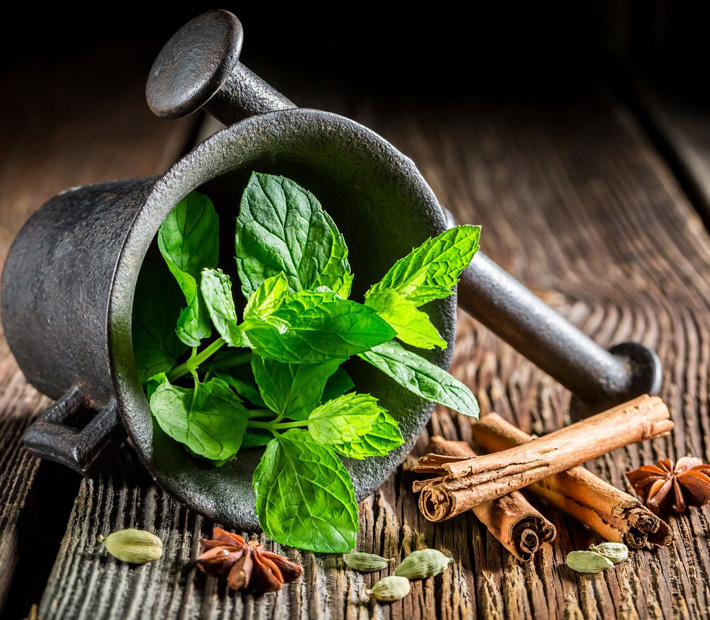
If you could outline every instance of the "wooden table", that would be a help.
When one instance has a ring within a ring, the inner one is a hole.
[[[20,441],[25,428],[50,403],[25,382],[4,342],[0,339],[0,607],[8,618],[23,618],[35,603],[43,620],[62,618],[392,618],[701,617],[710,604],[709,508],[695,509],[671,522],[677,540],[671,548],[633,553],[629,561],[596,576],[576,575],[563,564],[567,551],[586,547],[593,539],[584,527],[553,509],[542,508],[558,528],[558,539],[527,565],[518,564],[470,514],[434,526],[421,517],[403,472],[433,433],[466,439],[470,436],[469,419],[438,409],[412,456],[376,493],[361,503],[359,549],[397,558],[422,545],[437,547],[456,558],[452,568],[439,577],[414,584],[411,596],[393,605],[377,606],[364,593],[374,578],[346,570],[340,558],[288,551],[306,567],[303,579],[278,593],[257,598],[234,593],[197,571],[194,562],[200,536],[209,534],[213,525],[154,486],[128,447],[94,478],[81,480],[67,470],[29,456]],[[373,128],[414,159],[442,203],[454,211],[460,223],[482,224],[485,251],[601,344],[637,339],[656,349],[664,363],[663,395],[677,426],[671,437],[630,447],[587,464],[593,472],[629,491],[623,472],[661,457],[694,454],[709,460],[710,235],[633,111],[598,84],[585,83],[558,93],[487,101],[463,97],[443,100],[389,99],[326,86],[311,76],[266,76],[297,102],[346,114]],[[150,116],[141,92],[149,60],[124,56],[112,66],[76,64],[70,59],[44,71],[41,84],[26,85],[20,72],[9,78],[19,92],[3,102],[0,142],[0,262],[23,221],[48,198],[72,185],[160,173],[194,142],[197,119],[169,123]],[[484,413],[494,410],[530,432],[541,434],[568,424],[569,393],[471,319],[461,313],[453,373],[473,389]],[[95,538],[124,526],[155,530],[166,543],[161,561],[135,568],[109,558]]]

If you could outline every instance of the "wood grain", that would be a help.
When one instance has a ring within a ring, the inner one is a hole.
[[[655,64],[651,67],[632,66],[630,70],[630,80],[635,97],[647,126],[672,166],[674,171],[707,226],[710,221],[710,119],[707,113],[710,98],[704,83],[694,79],[693,67],[683,67],[680,71],[675,62],[672,67],[663,66],[659,67]]]
[[[710,238],[670,172],[626,109],[597,89],[510,102],[464,100],[423,102],[343,97],[289,76],[281,88],[301,104],[343,112],[374,128],[415,160],[443,204],[452,209],[460,222],[482,224],[485,251],[603,345],[634,338],[656,348],[665,364],[663,393],[677,427],[671,437],[617,451],[588,465],[597,475],[628,491],[623,471],[660,457],[693,453],[709,459],[708,372],[710,354]],[[211,526],[157,489],[136,466],[128,449],[100,476],[83,481],[40,606],[41,618],[395,618],[648,618],[701,617],[710,603],[709,513],[707,507],[671,520],[678,543],[655,552],[635,552],[628,561],[599,575],[577,575],[564,566],[567,551],[584,548],[594,539],[583,527],[554,510],[542,508],[558,529],[558,539],[527,565],[521,565],[469,514],[435,525],[420,516],[408,471],[433,432],[454,440],[470,438],[470,420],[439,409],[408,461],[370,498],[361,503],[358,549],[399,559],[420,546],[436,547],[456,558],[451,568],[438,578],[413,583],[412,595],[393,605],[377,606],[364,593],[377,577],[345,570],[340,558],[288,550],[286,555],[305,564],[305,578],[276,594],[257,598],[232,593],[194,569],[198,535],[209,533]],[[530,432],[540,434],[566,425],[569,394],[462,312],[453,373],[474,389],[484,413],[494,410]],[[131,525],[157,530],[166,543],[166,556],[158,563],[137,568],[119,564],[104,554],[95,535]],[[69,150],[65,143],[36,165],[47,173]],[[124,174],[119,156],[94,170],[106,177]],[[114,151],[123,138],[97,142],[95,160]],[[154,153],[140,165],[148,168],[162,160]],[[33,413],[21,405],[23,421]]]
[[[124,73],[114,65],[67,58],[60,64],[50,61],[42,69],[43,80],[28,85],[23,72],[6,76],[7,95],[0,104],[0,115],[4,121],[0,127],[0,188],[0,270],[15,235],[24,221],[45,201],[57,193],[75,185],[119,178],[152,174],[163,170],[183,150],[190,123],[167,124],[155,121],[142,100],[143,79],[139,71]],[[27,384],[17,367],[4,339],[0,334],[0,611],[8,595],[22,551],[29,553],[29,544],[18,531],[18,522],[32,520],[26,509],[41,465],[22,447],[21,438],[28,424],[51,403]],[[145,63],[127,54],[120,59],[121,70]],[[54,484],[67,484],[75,493],[76,485],[70,473]],[[46,541],[48,551],[54,554],[57,541]],[[66,513],[55,518],[67,519]]]

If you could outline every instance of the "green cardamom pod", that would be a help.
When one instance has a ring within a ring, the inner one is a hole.
[[[393,560],[384,558],[378,555],[354,551],[343,556],[343,559],[346,565],[355,570],[362,572],[372,572],[381,570],[388,567]]]
[[[113,556],[122,561],[139,564],[150,562],[158,559],[162,556],[163,550],[162,541],[155,535],[147,531],[129,528],[113,532],[108,537],[98,536],[99,541],[103,543],[109,553]]]
[[[409,579],[422,579],[435,576],[444,571],[448,566],[452,559],[439,551],[434,549],[422,549],[412,553],[395,569],[394,574]]]
[[[410,592],[411,587],[408,579],[400,576],[388,576],[378,581],[367,593],[373,598],[379,602],[391,602],[400,600]]]
[[[622,543],[606,542],[598,545],[591,545],[590,550],[600,554],[607,558],[616,564],[625,560],[628,558],[628,549],[626,545]]]
[[[572,551],[567,555],[566,562],[568,567],[577,572],[584,573],[597,573],[613,566],[613,562],[606,557],[593,551]]]

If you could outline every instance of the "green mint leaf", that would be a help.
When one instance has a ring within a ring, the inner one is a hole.
[[[425,312],[418,309],[414,302],[407,300],[392,289],[384,289],[370,295],[366,300],[366,305],[373,308],[391,326],[396,330],[398,338],[406,343],[420,348],[431,349],[437,346],[443,349],[447,347],[447,342],[443,340]]]
[[[230,347],[243,347],[245,343],[242,332],[237,325],[237,315],[231,288],[230,278],[219,269],[213,269],[207,268],[202,271],[200,290],[214,327]]]
[[[177,365],[177,360],[187,350],[187,346],[175,334],[175,326],[179,313],[182,295],[166,267],[146,262],[141,269],[136,287],[132,323],[133,344],[135,360],[141,383],[145,383],[151,376],[168,371]]]
[[[355,547],[358,526],[358,516],[353,487],[348,472],[333,451],[315,441],[307,430],[291,429],[270,441],[254,473],[253,484],[256,495],[256,509],[260,524],[265,534],[278,543],[321,553],[346,553]]]
[[[267,406],[262,398],[258,387],[255,382],[243,379],[215,371],[215,376],[229,385],[240,397],[245,399],[254,405],[260,408],[266,408]]]
[[[246,368],[249,372],[249,376],[251,376],[250,362],[252,353],[250,349],[246,348],[234,349],[236,348],[222,348],[200,366],[200,372],[221,372],[233,375],[241,369]]]
[[[372,456],[382,456],[404,443],[396,421],[381,407],[377,404],[377,399],[367,394],[350,393],[325,403],[313,411],[308,419],[308,427],[314,439],[320,443],[331,446],[336,452],[344,456],[359,459]]]
[[[330,256],[322,272],[312,288],[316,289],[319,287],[324,286],[341,297],[345,299],[349,297],[351,290],[353,278],[348,260],[348,249],[343,236],[339,231],[331,217],[325,212],[323,213],[331,230],[332,236],[332,246]]]
[[[366,294],[367,298],[383,290],[390,289],[418,305],[440,298],[456,284],[462,270],[467,267],[479,246],[480,227],[464,225],[454,227],[437,236],[426,241],[408,255],[397,261],[380,282],[372,286]]]
[[[278,309],[288,293],[288,281],[282,271],[278,275],[270,277],[263,281],[249,299],[244,310],[244,316],[245,320],[254,318],[261,319],[266,319]]]
[[[267,446],[274,436],[271,432],[260,430],[262,429],[248,429],[243,438],[241,449],[247,449]]]
[[[161,253],[182,291],[188,305],[180,314],[177,325],[177,334],[181,341],[192,347],[199,346],[201,339],[209,337],[211,332],[208,314],[200,295],[198,287],[201,271],[205,268],[216,268],[218,260],[219,227],[217,215],[209,198],[193,191],[175,206],[163,222],[158,233],[158,245]]]
[[[332,235],[329,224],[318,201],[312,194],[287,178],[254,172],[250,179],[242,197],[237,224],[235,244],[237,266],[244,296],[248,299],[264,280],[283,272],[287,278],[290,292],[311,289],[329,261],[332,250]]]
[[[438,299],[444,299],[453,294],[453,290],[444,286],[439,286],[433,285],[431,286],[423,285],[416,288],[413,292],[408,294],[406,299],[418,307],[425,304]]]
[[[237,396],[232,391],[227,384],[219,379],[212,379],[191,389],[174,386],[167,380],[156,389],[150,400],[150,408],[162,430],[177,441],[184,444],[194,453],[214,461],[225,461],[234,457],[240,448],[248,420],[248,413]]]
[[[175,331],[179,339],[191,348],[198,347],[203,339],[210,337],[211,333],[209,315],[199,292],[197,281],[190,275],[170,268],[173,274],[183,292],[188,305],[180,313]]]
[[[477,417],[479,412],[477,401],[467,386],[455,379],[447,372],[418,355],[407,350],[394,341],[374,347],[371,351],[360,354],[360,357],[375,366],[402,386],[423,398],[448,407],[466,415]]]
[[[341,358],[315,364],[285,364],[253,354],[252,359],[252,369],[263,400],[268,408],[277,413],[294,420],[302,420],[307,418],[310,412],[319,406],[327,380],[337,369],[342,362]]]
[[[351,378],[345,369],[341,366],[337,370],[328,380],[324,389],[321,402],[325,402],[343,395],[355,387]]]
[[[153,394],[157,389],[161,385],[167,380],[167,376],[165,372],[161,372],[148,378],[145,384],[145,389],[147,398],[149,402]]]
[[[160,227],[158,242],[162,254],[166,260],[171,262],[181,271],[190,274],[196,281],[205,267],[217,267],[218,259],[219,225],[216,212],[209,198],[194,191],[189,194],[173,208]]]
[[[397,333],[374,310],[356,302],[345,300],[331,292],[304,291],[288,297],[278,310],[265,321],[252,321],[243,324],[252,348],[263,357],[286,363],[315,363],[337,358],[345,359],[352,355],[366,351],[377,345],[392,339]],[[274,319],[283,323],[279,324],[271,323]],[[284,323],[288,328],[283,330]]]

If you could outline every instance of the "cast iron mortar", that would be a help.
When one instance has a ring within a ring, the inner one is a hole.
[[[149,106],[160,116],[175,118],[204,107],[227,127],[193,149],[161,176],[98,184],[72,189],[49,200],[21,229],[10,251],[2,279],[2,310],[5,335],[23,373],[36,388],[57,400],[26,433],[25,443],[34,454],[58,461],[86,475],[101,452],[123,440],[125,433],[158,483],[201,513],[234,528],[257,528],[251,479],[259,454],[249,450],[220,470],[191,457],[154,424],[135,367],[131,337],[132,301],[138,274],[160,224],[175,204],[198,186],[213,199],[221,217],[223,235],[222,262],[231,254],[231,223],[248,174],[253,170],[285,174],[312,191],[320,199],[347,239],[356,280],[355,300],[398,258],[447,227],[446,215],[412,161],[375,133],[349,119],[323,111],[298,108],[238,62],[243,37],[240,22],[227,11],[210,11],[189,22],[168,42],[152,68],[147,87]],[[459,284],[457,303],[570,390],[585,409],[598,409],[659,389],[661,370],[657,355],[638,343],[623,343],[606,352],[479,252]],[[429,418],[434,406],[398,387],[380,373],[364,365],[353,370],[357,389],[372,393],[398,418],[406,444],[386,457],[348,462],[358,500],[368,496],[405,457]],[[455,296],[430,305],[429,313],[443,337],[452,344],[455,336],[456,300]],[[429,353],[429,359],[446,369],[451,362],[452,346],[445,351]],[[79,418],[92,418],[82,429]]]

